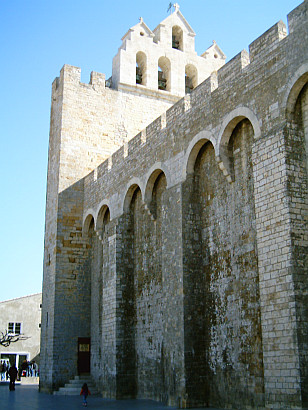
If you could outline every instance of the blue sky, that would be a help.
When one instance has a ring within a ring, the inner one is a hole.
[[[0,272],[1,277],[0,301],[40,292],[42,283],[45,207],[51,84],[65,63],[81,67],[83,82],[89,82],[90,71],[104,72],[107,78],[111,75],[112,59],[121,43],[121,38],[129,28],[138,23],[140,15],[152,31],[167,15],[169,0],[142,1],[66,0],[0,0],[0,36],[1,40],[0,67],[1,89],[0,107],[1,199]],[[287,14],[299,4],[301,0],[261,0],[255,1],[243,0],[180,0],[179,5],[182,13],[196,33],[196,50],[199,55],[212,44],[212,40],[216,41],[229,60],[243,49],[280,19],[287,23]]]

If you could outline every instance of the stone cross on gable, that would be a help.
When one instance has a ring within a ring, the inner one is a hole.
[[[173,4],[173,5],[175,12],[179,11],[180,7],[178,3],[177,3]]]

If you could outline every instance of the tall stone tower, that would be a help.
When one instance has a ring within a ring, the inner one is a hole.
[[[64,65],[58,78],[53,82],[52,91],[46,210],[43,291],[41,362],[41,390],[53,390],[77,373],[77,337],[90,337],[90,289],[81,267],[85,263],[88,246],[82,237],[84,177],[109,158],[108,167],[112,165],[111,154],[122,146],[126,153],[128,141],[153,121],[179,100],[195,88],[214,71],[219,69],[225,62],[225,56],[215,42],[199,57],[195,51],[194,40],[195,34],[175,3],[174,11],[152,31],[148,27],[142,19],[123,36],[121,46],[113,60],[112,77],[106,81],[104,74],[92,72],[89,84],[80,83],[80,68]],[[65,237],[69,230],[69,238]]]

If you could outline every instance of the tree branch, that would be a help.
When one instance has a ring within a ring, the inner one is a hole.
[[[30,337],[25,336],[21,334],[11,334],[6,331],[4,332],[0,332],[0,345],[7,347],[12,343],[23,340],[26,340]]]

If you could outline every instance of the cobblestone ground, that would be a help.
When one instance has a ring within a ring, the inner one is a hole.
[[[66,410],[79,409],[83,408],[81,396],[55,396],[43,393],[38,393],[38,385],[25,385],[17,384],[15,391],[10,392],[8,382],[2,382],[0,385],[0,410]],[[99,396],[90,396],[88,399],[88,408],[93,409],[116,410],[171,410],[176,408],[174,407],[169,407],[153,401],[147,400],[114,400],[104,399]],[[206,410],[216,410],[207,408]]]

